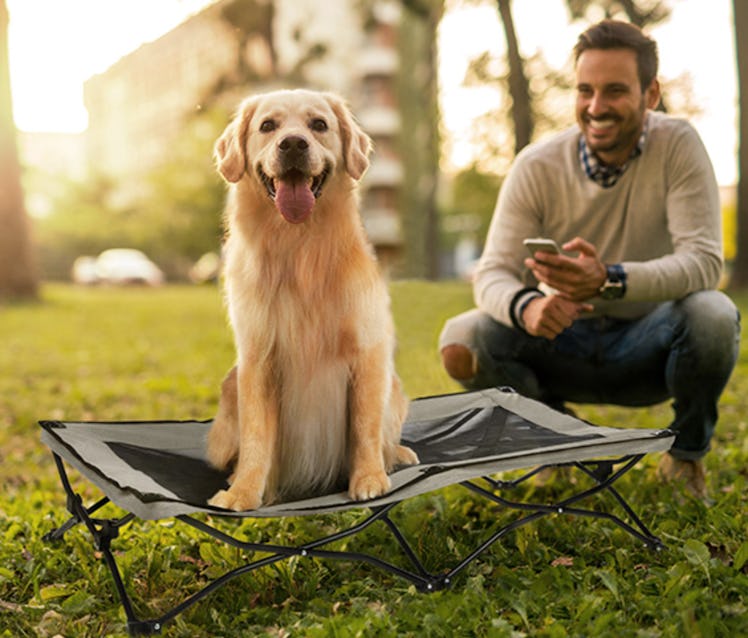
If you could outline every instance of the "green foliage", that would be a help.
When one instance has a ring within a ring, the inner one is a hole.
[[[502,180],[498,175],[482,171],[478,165],[474,164],[456,174],[451,185],[451,195],[450,200],[443,214],[442,227],[445,232],[443,246],[452,246],[462,234],[474,234],[481,246],[486,235],[495,207]]]
[[[618,483],[622,493],[668,546],[664,552],[652,553],[609,522],[558,516],[541,519],[510,534],[457,578],[452,589],[428,595],[365,564],[293,559],[236,580],[168,625],[164,635],[177,637],[256,636],[483,636],[737,637],[748,634],[748,436],[748,361],[744,345],[737,369],[723,397],[714,449],[706,458],[710,488],[716,504],[709,508],[687,497],[681,489],[659,484],[654,477],[655,458],[648,457]],[[0,636],[125,636],[125,622],[106,567],[93,550],[87,530],[75,527],[60,544],[44,543],[41,536],[65,520],[64,497],[49,453],[39,442],[37,419],[140,419],[209,418],[215,411],[219,382],[234,357],[219,291],[214,287],[168,287],[157,290],[82,289],[55,285],[43,288],[44,303],[0,306],[0,371],[0,478]],[[219,573],[247,559],[240,550],[218,544],[189,527],[168,521],[130,523],[113,545],[139,614],[150,617],[171,607]],[[391,289],[399,339],[398,368],[411,397],[458,390],[440,369],[435,343],[444,319],[472,305],[469,286],[455,283],[394,282]],[[398,521],[427,557],[430,570],[449,565],[513,514],[488,506],[456,486],[407,501],[397,510]],[[328,516],[274,520],[224,521],[221,528],[238,537],[289,542],[315,538],[358,520],[353,511]],[[641,410],[579,406],[580,415],[602,425],[666,426],[671,414],[666,405]],[[380,548],[386,558],[396,560],[386,528],[373,526],[360,537],[340,541],[347,549]],[[73,475],[87,503],[100,497],[95,487]],[[551,487],[555,498],[574,488],[563,479]],[[747,296],[736,299],[745,316],[748,307]],[[117,515],[120,510],[108,505],[101,515]]]
[[[184,278],[186,271],[204,253],[219,250],[222,231],[222,216],[225,188],[213,165],[212,147],[229,115],[219,110],[212,110],[193,117],[185,123],[183,133],[171,147],[168,160],[141,178],[125,184],[100,176],[81,182],[66,182],[57,194],[49,216],[36,220],[36,235],[40,260],[46,278],[67,279],[73,262],[79,255],[95,255],[108,248],[124,247],[141,249],[163,269],[170,278]]]

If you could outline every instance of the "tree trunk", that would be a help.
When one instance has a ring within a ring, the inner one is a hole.
[[[8,16],[5,0],[0,0],[0,299],[19,299],[36,297],[38,290],[38,282],[30,236],[30,229],[24,205],[23,193],[21,185],[21,172],[18,158],[15,127],[13,122],[9,70],[8,40],[7,36]]]
[[[504,28],[507,47],[507,56],[509,67],[509,89],[512,102],[512,115],[515,133],[515,155],[531,142],[534,126],[529,89],[529,83],[524,71],[524,62],[520,53],[511,10],[511,0],[498,0],[498,9]]]
[[[739,148],[738,152],[739,168],[737,191],[737,220],[736,255],[730,285],[734,288],[745,288],[748,284],[748,176],[746,172],[748,165],[748,4],[743,0],[734,0],[733,5],[738,81],[739,111]]]
[[[436,47],[438,25],[443,13],[443,0],[404,0],[398,45],[401,62],[401,71],[398,80],[398,100],[402,119],[399,143],[404,177],[399,199],[405,246],[404,262],[400,274],[406,277],[436,279],[439,274],[439,227],[437,205],[437,195],[439,168],[439,136],[438,81],[437,72],[438,58]]]

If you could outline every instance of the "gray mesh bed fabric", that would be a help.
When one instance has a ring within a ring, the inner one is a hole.
[[[236,513],[209,506],[205,501],[226,484],[226,475],[210,467],[205,459],[205,438],[211,421],[85,422],[41,421],[42,439],[54,455],[68,499],[69,521],[46,536],[48,540],[60,540],[69,529],[82,522],[89,529],[111,570],[128,618],[130,634],[158,633],[164,623],[214,589],[211,585],[156,621],[136,618],[109,545],[121,527],[135,518],[147,520],[175,518],[233,545],[269,556],[227,573],[226,579],[294,555],[364,561],[408,579],[425,592],[449,586],[457,574],[507,532],[547,514],[561,512],[607,519],[657,550],[663,544],[650,533],[612,484],[647,453],[670,449],[674,436],[670,430],[598,427],[503,388],[490,390],[423,398],[412,401],[401,440],[417,452],[420,464],[396,469],[391,475],[392,489],[383,497],[364,502],[352,502],[344,490],[291,502],[272,504],[253,511]],[[496,530],[491,537],[463,562],[439,574],[428,573],[388,514],[401,501],[457,483],[490,501],[525,513],[517,521]],[[278,517],[325,514],[355,508],[372,512],[363,524],[297,547],[282,547],[271,544],[248,544],[224,534],[205,521],[206,517]],[[574,466],[593,479],[593,486],[559,503],[541,504],[514,503],[498,495],[544,468],[556,465]],[[319,549],[324,545],[357,532],[377,521],[385,522],[413,569],[405,569],[373,556]],[[65,463],[76,469],[102,491],[105,498],[86,508],[68,480]],[[575,505],[602,492],[611,494],[633,524],[613,515]],[[129,513],[121,518],[102,520],[92,515],[110,501]],[[520,478],[508,482],[495,479],[490,475],[534,467]]]

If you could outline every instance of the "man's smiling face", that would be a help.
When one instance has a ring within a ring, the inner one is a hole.
[[[640,83],[635,52],[629,49],[590,49],[583,52],[577,61],[576,70],[577,91],[576,112],[577,121],[584,135],[588,145],[605,164],[620,165],[626,162],[642,131],[646,110],[657,105],[659,98],[659,87],[656,79],[643,93]]]

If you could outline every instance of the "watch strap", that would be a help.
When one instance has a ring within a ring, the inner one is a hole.
[[[603,296],[611,298],[621,298],[625,295],[627,287],[627,280],[626,273],[622,265],[619,263],[606,265],[606,279],[601,288],[600,292]],[[620,291],[610,295],[610,291],[617,289]]]

